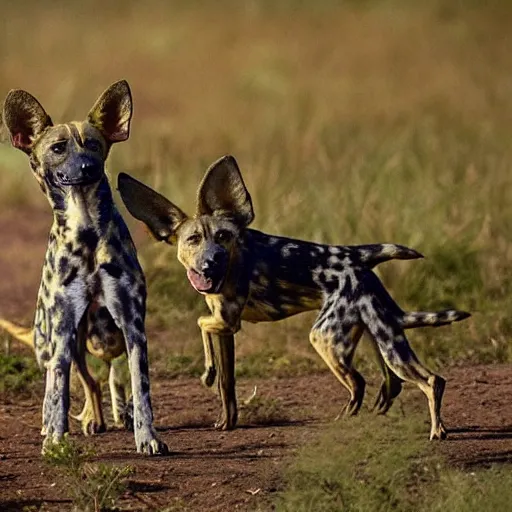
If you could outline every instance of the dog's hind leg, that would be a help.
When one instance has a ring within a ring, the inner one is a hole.
[[[399,395],[402,389],[403,380],[398,377],[394,372],[389,369],[374,339],[372,339],[371,344],[375,352],[375,353],[379,367],[383,375],[383,380],[372,409],[379,414],[386,414],[393,403],[394,399]]]
[[[128,430],[132,430],[133,426],[131,421],[127,421],[129,416],[131,418],[134,414],[126,414],[126,406],[127,408],[125,385],[120,370],[118,366],[119,362],[111,361],[109,364],[109,386],[112,408],[112,413],[116,427],[124,427]]]
[[[361,407],[364,398],[365,386],[365,380],[352,366],[353,354],[364,331],[364,326],[359,324],[356,320],[339,318],[334,307],[327,303],[320,313],[310,333],[310,341],[312,345],[339,381],[350,392],[350,399],[343,412],[346,415],[356,415]]]
[[[445,439],[446,431],[441,419],[440,410],[446,381],[441,377],[433,373],[421,364],[412,350],[402,328],[395,317],[382,308],[375,299],[370,306],[366,303],[360,305],[361,317],[378,346],[387,365],[400,379],[414,383],[423,391],[428,400],[431,419],[431,428],[430,439]]]
[[[102,411],[101,396],[101,389],[99,384],[91,375],[88,369],[86,361],[86,327],[87,315],[84,315],[77,332],[77,349],[75,354],[74,361],[77,371],[78,376],[84,390],[85,398],[85,405],[80,415],[75,418],[81,421],[82,429],[84,435],[91,435],[107,431]]]

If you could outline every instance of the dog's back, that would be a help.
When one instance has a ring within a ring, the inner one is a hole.
[[[325,296],[337,290],[343,288],[343,282],[353,269],[360,269],[370,272],[375,265],[393,259],[414,259],[422,257],[419,253],[406,247],[394,244],[377,244],[354,246],[335,246],[270,235],[248,228],[244,234],[243,258],[244,276],[250,282],[248,298],[242,316],[243,320],[254,322],[279,320],[306,311],[320,309]],[[398,307],[397,313],[402,311]]]

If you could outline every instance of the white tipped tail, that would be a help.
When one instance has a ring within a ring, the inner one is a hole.
[[[404,329],[430,326],[435,327],[446,325],[463,320],[471,316],[468,312],[456,310],[446,310],[438,312],[406,312],[400,320],[401,324]]]

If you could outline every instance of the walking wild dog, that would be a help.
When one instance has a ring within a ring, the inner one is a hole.
[[[118,185],[123,201],[132,215],[146,224],[156,238],[177,245],[177,257],[186,269],[189,281],[196,290],[204,296],[212,315],[199,318],[205,350],[205,372],[201,380],[207,385],[212,386],[219,366],[218,380],[223,409],[218,428],[233,429],[237,420],[234,372],[234,335],[240,328],[242,319],[250,322],[275,321],[308,310],[321,310],[310,333],[311,343],[340,382],[348,389],[351,397],[344,411],[351,416],[357,413],[363,401],[365,381],[352,365],[353,355],[363,331],[368,331],[378,349],[380,362],[385,376],[375,406],[379,412],[385,413],[401,390],[403,380],[415,383],[427,396],[431,418],[430,439],[442,439],[447,435],[439,413],[446,380],[423,367],[413,352],[404,333],[405,328],[443,325],[469,317],[464,311],[449,310],[437,313],[405,312],[394,302],[372,269],[376,264],[393,259],[412,259],[422,257],[416,251],[397,245],[330,246],[269,235],[247,228],[254,218],[252,202],[234,158],[226,155],[209,168],[199,188],[196,214],[191,218],[158,193],[125,174],[119,174]]]
[[[6,98],[3,110],[3,121],[9,132],[13,146],[27,153],[34,174],[51,205],[54,217],[37,301],[34,326],[34,346],[39,364],[46,368],[46,385],[43,408],[43,450],[51,443],[58,442],[68,430],[70,364],[74,361],[86,393],[86,413],[83,419],[83,430],[87,433],[96,433],[105,429],[101,408],[99,387],[89,374],[85,359],[86,350],[106,360],[127,351],[132,387],[135,443],[138,451],[148,454],[164,454],[168,447],[157,438],[154,428],[150,397],[145,320],[146,287],[145,281],[130,234],[114,203],[104,166],[112,144],[128,140],[132,110],[132,100],[128,82],[120,81],[110,86],[100,97],[90,111],[85,121],[54,125],[50,117],[34,97],[22,90],[12,90]],[[122,399],[113,385],[113,409],[119,409]],[[116,380],[111,366],[111,385]]]

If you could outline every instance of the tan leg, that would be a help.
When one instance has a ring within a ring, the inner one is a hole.
[[[325,332],[315,329],[310,332],[310,342],[339,381],[350,392],[350,399],[343,412],[346,415],[356,415],[361,407],[364,398],[365,388],[365,379],[351,366],[354,350],[364,330],[361,326],[357,325],[351,329],[346,337],[343,341],[336,339],[335,333],[329,331]]]
[[[371,344],[375,352],[375,353],[379,367],[383,375],[383,380],[378,394],[373,405],[372,410],[376,411],[379,414],[386,414],[393,403],[394,399],[399,395],[402,389],[402,380],[391,371],[386,364],[379,350],[375,340],[371,339]]]
[[[394,318],[388,315],[381,309],[374,307],[362,309],[361,314],[368,330],[374,339],[387,365],[396,376],[403,380],[416,384],[424,393],[428,400],[431,422],[430,440],[446,438],[446,430],[441,419],[440,409],[445,386],[445,380],[431,372],[420,363],[410,346],[402,328]]]
[[[236,318],[233,325],[228,325],[225,319],[220,313],[220,309],[217,309],[217,313],[210,316],[203,316],[198,319],[198,324],[202,332],[205,355],[205,372],[202,377],[203,383],[207,386],[212,386],[217,377],[218,389],[222,404],[222,411],[220,419],[216,422],[215,427],[224,430],[230,430],[235,428],[238,417],[235,386],[235,358],[234,335],[240,328],[239,309],[237,304],[232,313]]]
[[[446,381],[441,377],[431,373],[426,382],[422,380],[423,381],[417,383],[420,388],[425,394],[428,400],[429,408],[431,419],[431,427],[430,440],[442,440],[447,437],[447,433],[441,418],[440,412]]]
[[[423,392],[427,396],[431,420],[431,427],[430,440],[439,439],[445,439],[447,435],[446,430],[441,419],[440,413],[445,384],[445,380],[441,377],[436,375],[422,365],[417,359],[411,348],[409,353],[404,352],[404,342],[408,344],[403,333],[396,342],[401,345],[400,350],[391,350],[383,354],[387,364],[396,375],[403,380],[416,384]]]
[[[235,362],[234,335],[219,335],[213,334],[211,337],[213,344],[213,352],[215,365],[218,369],[218,382],[219,392],[222,404],[222,413],[220,419],[216,422],[215,427],[222,430],[230,430],[235,428],[238,417],[235,386]]]
[[[87,367],[78,369],[77,365],[79,379],[84,389],[85,397],[85,403],[81,414],[77,417],[81,422],[84,435],[90,435],[105,432],[106,428],[102,412],[101,403],[101,391],[99,386],[97,383],[88,372]]]
[[[78,376],[84,390],[85,400],[84,407],[78,418],[81,422],[84,435],[90,435],[100,433],[106,431],[106,425],[103,416],[101,402],[101,389],[97,382],[89,373],[86,362],[85,346],[85,330],[82,325],[78,328],[77,341],[77,356],[74,362],[77,369]]]
[[[125,414],[126,398],[125,387],[116,369],[115,364],[109,363],[109,387],[111,399],[113,417],[115,426],[119,428],[122,428],[126,426],[125,421]]]
[[[216,368],[214,362],[214,356],[212,336],[208,331],[201,330],[204,350],[205,362],[204,360],[205,370],[201,377],[201,381],[204,386],[209,387],[213,386],[216,376]]]

